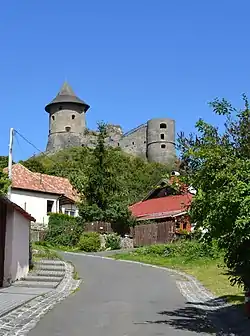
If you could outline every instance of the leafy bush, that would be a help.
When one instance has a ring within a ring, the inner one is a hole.
[[[84,232],[81,236],[78,245],[79,249],[86,252],[97,252],[101,247],[100,235],[96,232]]]
[[[136,254],[145,255],[152,255],[166,257],[183,257],[187,260],[193,260],[201,258],[210,258],[214,259],[218,258],[221,252],[219,251],[218,246],[216,242],[212,242],[211,244],[207,244],[202,242],[181,240],[181,241],[175,243],[169,244],[153,245],[140,248],[136,251]]]
[[[80,237],[83,231],[83,224],[80,217],[73,217],[63,214],[58,214],[54,213],[50,214],[48,228],[45,238],[45,242],[55,246],[69,246],[71,247],[77,245]]]
[[[142,247],[138,249],[134,253],[142,255],[151,255],[160,256],[164,256],[166,250],[168,245],[160,244],[155,244],[157,245],[153,245]]]
[[[110,234],[106,236],[105,246],[106,248],[110,248],[112,250],[116,250],[121,248],[121,240],[119,235],[115,234]]]

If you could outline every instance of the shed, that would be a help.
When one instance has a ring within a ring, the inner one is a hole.
[[[7,197],[0,196],[0,287],[9,285],[13,282],[26,276],[29,270],[29,249],[30,227],[31,222],[35,222],[35,218],[34,218],[18,205],[12,202]]]

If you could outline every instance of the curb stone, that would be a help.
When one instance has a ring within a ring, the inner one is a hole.
[[[43,295],[37,297],[20,307],[3,316],[0,320],[0,336],[22,336],[27,335],[30,330],[34,328],[41,318],[43,316],[57,304],[71,294],[75,289],[79,287],[81,280],[74,280],[72,276],[73,274],[73,266],[65,262],[65,275],[63,279],[60,283],[57,288]]]

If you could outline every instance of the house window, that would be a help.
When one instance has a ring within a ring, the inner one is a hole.
[[[69,216],[75,217],[75,210],[71,209],[65,209],[65,214]]]
[[[186,230],[187,228],[187,223],[184,223],[183,226],[183,230]]]
[[[161,123],[160,126],[160,128],[166,129],[167,127],[168,126],[164,123]]]
[[[161,148],[163,149],[167,147],[166,146],[165,144],[161,144]]]
[[[72,119],[74,120],[75,119],[75,115],[72,115]]]
[[[52,212],[52,208],[53,208],[54,201],[50,200],[47,200],[47,214]]]
[[[164,137],[164,134],[160,134],[160,137],[163,141]]]

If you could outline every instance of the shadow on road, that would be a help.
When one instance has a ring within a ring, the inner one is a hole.
[[[201,333],[201,332],[213,335],[222,335],[227,336],[231,335],[244,336],[250,335],[250,322],[244,314],[243,304],[231,306],[221,306],[221,301],[223,297],[219,298],[219,299],[207,301],[206,303],[195,303],[187,302],[186,307],[174,310],[175,311],[162,311],[157,313],[163,318],[153,321],[145,321],[149,324],[165,324],[179,330],[183,330]]]

